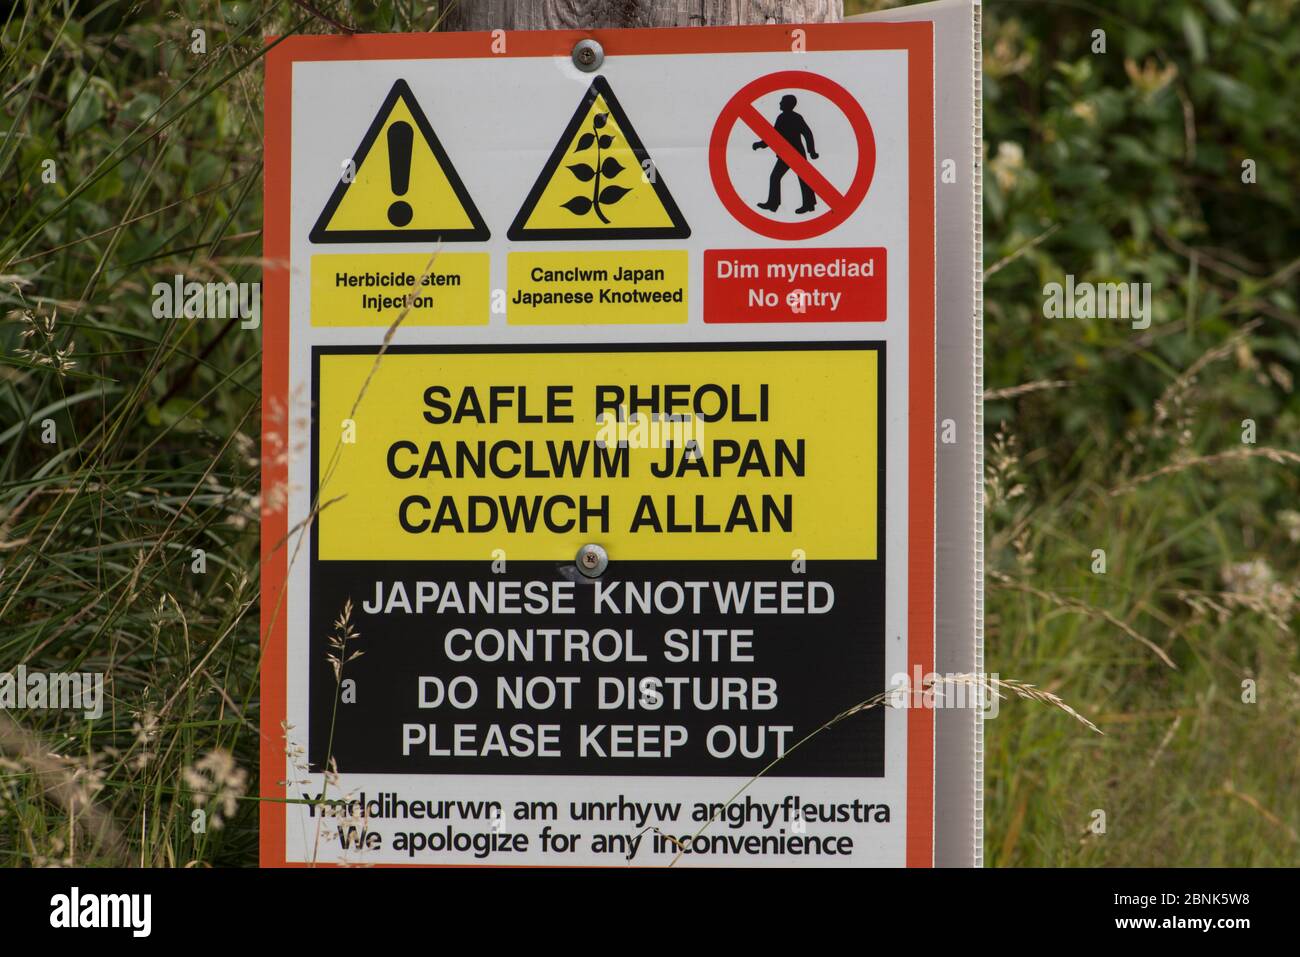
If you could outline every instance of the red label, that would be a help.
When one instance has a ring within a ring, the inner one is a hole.
[[[704,319],[706,323],[829,322],[883,322],[886,318],[886,250],[882,247],[816,249],[740,249],[706,250],[704,256]]]

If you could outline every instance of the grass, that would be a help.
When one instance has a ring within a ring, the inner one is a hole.
[[[1282,530],[1243,548],[1241,513],[1255,510],[1239,489],[1286,482],[1285,467],[1257,459],[1207,472],[1190,467],[1113,496],[1126,483],[1113,448],[1091,445],[1078,450],[1092,464],[1088,481],[1051,491],[1050,485],[992,505],[997,531],[991,539],[989,593],[989,668],[1030,677],[1089,716],[1105,731],[1105,738],[1088,737],[1050,713],[1008,704],[988,727],[988,863],[995,865],[1288,865],[1298,860],[1294,791],[1300,779],[1293,738],[1300,706],[1293,624],[1300,591],[1295,582],[1294,551]],[[1280,573],[1268,562],[1270,546],[1292,563]],[[1106,574],[1094,574],[1096,547],[1106,550]],[[1105,814],[1105,833],[1092,831],[1098,809]],[[1247,681],[1255,683],[1255,699],[1249,700]]]
[[[123,17],[124,3],[74,7],[30,3],[12,7],[4,27],[4,124],[0,313],[0,661],[48,670],[103,671],[108,677],[105,716],[92,723],[38,710],[0,718],[6,762],[0,780],[0,859],[2,863],[250,864],[256,860],[256,807],[245,799],[257,745],[257,574],[259,342],[236,325],[154,319],[149,290],[178,271],[202,279],[257,279],[259,250],[260,36],[273,25],[275,9],[223,24],[214,6],[171,17],[159,9]],[[190,55],[190,24],[204,24],[214,38],[205,56]],[[43,161],[54,158],[54,183],[42,182]],[[203,805],[207,826],[197,834],[192,811]],[[195,574],[195,549],[203,549],[206,569]],[[54,443],[41,441],[50,422]]]
[[[989,497],[988,669],[1058,695],[1106,732],[1099,737],[1057,709],[1009,699],[988,727],[987,862],[996,865],[1294,864],[1300,857],[1299,654],[1296,633],[1300,563],[1300,423],[1295,182],[1300,181],[1300,143],[1283,105],[1300,101],[1300,12],[1292,1],[1134,3],[1121,18],[1057,5],[990,3],[986,9]],[[261,36],[330,29],[295,3],[26,3],[3,14],[0,167],[0,666],[108,673],[106,715],[93,723],[53,711],[0,715],[0,864],[255,865],[256,859],[260,333],[219,321],[154,319],[150,291],[157,281],[260,278]],[[1041,287],[1066,275],[1152,281],[1157,319],[1143,332],[1115,323],[1043,319]],[[368,30],[427,29],[439,16],[397,4],[319,6]],[[1087,39],[1099,21],[1109,30],[1110,58],[1089,54]],[[1250,190],[1238,180],[1242,158],[1258,161],[1261,180]],[[1242,420],[1256,422],[1257,442],[1242,444]],[[197,28],[206,30],[206,54],[190,52]]]

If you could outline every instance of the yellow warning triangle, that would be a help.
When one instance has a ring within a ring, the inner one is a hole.
[[[490,233],[446,153],[406,82],[399,79],[393,86],[354,155],[351,167],[340,180],[308,237],[314,243],[485,241]]]
[[[510,240],[552,240],[686,238],[691,231],[667,187],[604,77],[595,78],[508,231]]]

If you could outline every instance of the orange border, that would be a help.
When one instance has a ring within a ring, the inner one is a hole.
[[[261,618],[262,650],[260,856],[261,866],[295,866],[285,861],[285,804],[283,730],[287,692],[287,634],[282,595],[287,583],[287,511],[267,509],[277,496],[266,491],[287,488],[290,209],[291,177],[292,63],[305,61],[512,56],[567,57],[578,39],[597,38],[608,56],[628,55],[789,52],[794,25],[581,31],[506,31],[506,54],[493,54],[491,33],[466,33],[289,37],[275,44],[266,55],[264,138],[264,207]],[[909,513],[908,673],[930,674],[934,665],[935,367],[935,201],[933,24],[926,22],[801,25],[808,49],[823,51],[902,49],[908,52],[909,118],[909,309]],[[934,824],[934,714],[928,707],[908,709],[906,865],[932,867]]]
[[[259,854],[261,866],[285,865],[285,755],[282,723],[286,717],[287,677],[287,630],[282,608],[287,600],[287,500],[274,509],[275,489],[288,490],[289,289],[291,144],[291,58],[282,44],[267,52],[264,111],[263,352],[260,625],[262,659],[261,664]],[[280,431],[279,440],[267,439]]]

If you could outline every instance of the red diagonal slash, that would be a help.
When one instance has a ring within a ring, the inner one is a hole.
[[[805,240],[823,234],[844,223],[860,206],[870,186],[876,165],[875,141],[870,121],[860,104],[848,90],[824,76],[804,71],[784,71],[764,75],[743,86],[725,103],[716,121],[709,142],[709,171],[719,200],[737,221],[763,236],[789,241]],[[762,117],[754,105],[766,94],[791,90],[807,90],[826,98],[839,109],[849,123],[857,150],[857,160],[851,182],[841,193]],[[742,124],[752,130],[800,179],[825,200],[825,210],[806,218],[779,220],[761,214],[739,194],[731,178],[728,159],[730,135]]]
[[[751,103],[739,110],[739,116],[754,133],[770,147],[779,158],[785,162],[796,175],[810,185],[816,194],[833,209],[845,200],[843,194],[839,191],[765,119]]]

